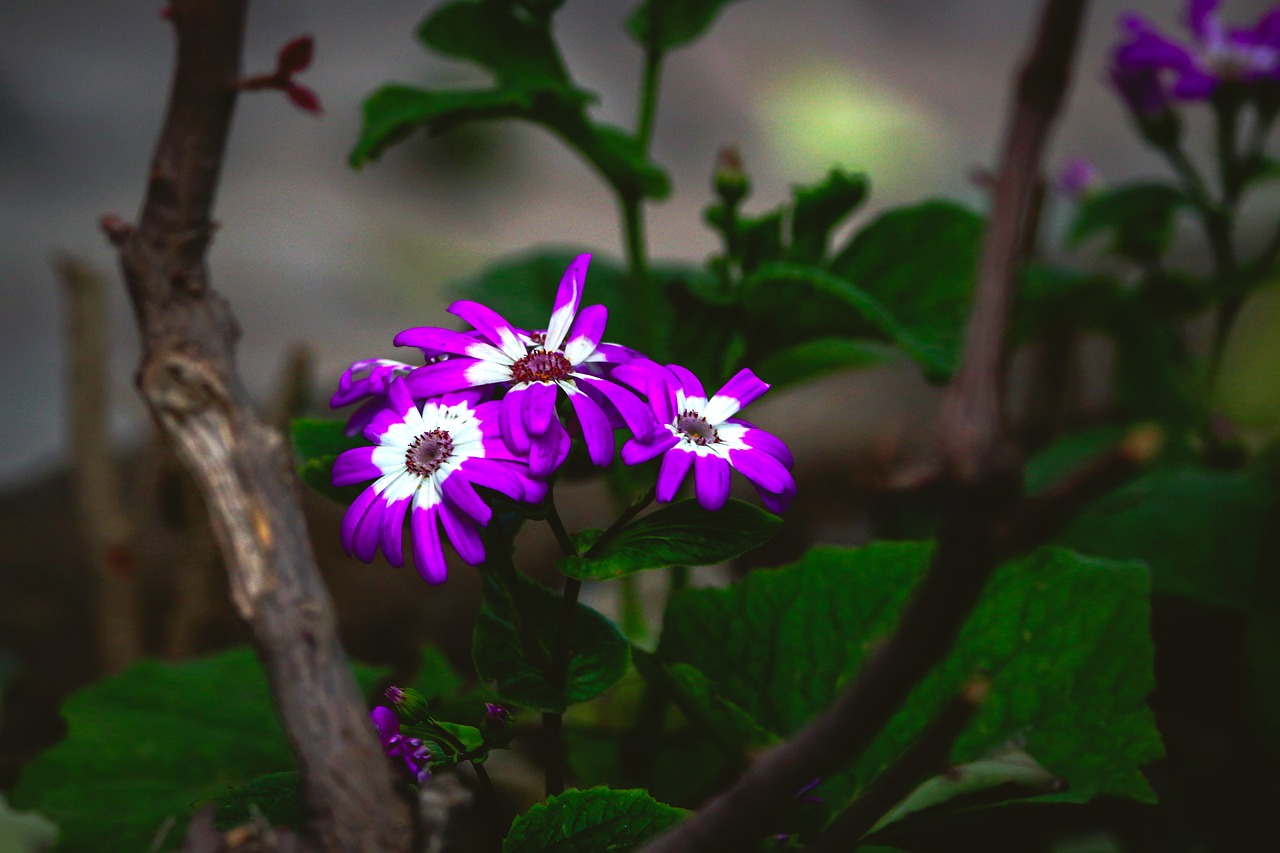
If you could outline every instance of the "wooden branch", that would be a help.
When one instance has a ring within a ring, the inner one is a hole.
[[[119,249],[121,267],[139,327],[143,351],[136,382],[154,418],[201,489],[229,575],[234,604],[253,632],[287,736],[297,758],[317,844],[325,851],[401,851],[409,848],[413,833],[409,807],[395,792],[390,767],[381,753],[336,633],[332,606],[316,566],[303,519],[289,450],[279,434],[256,417],[233,363],[237,324],[226,302],[209,288],[205,255],[214,227],[210,215],[236,97],[247,0],[174,0],[170,17],[178,35],[177,61],[167,112],[153,158],[144,202],[136,229],[109,215],[102,227]]]
[[[944,458],[952,491],[951,504],[942,521],[931,566],[909,602],[892,637],[869,660],[853,682],[827,710],[791,740],[763,755],[732,788],[714,798],[697,814],[644,847],[647,852],[744,850],[771,831],[780,810],[807,781],[843,768],[863,752],[920,680],[946,655],[999,558],[998,533],[1018,505],[1022,471],[1003,434],[1004,363],[1007,336],[1032,193],[1037,180],[1043,147],[1065,91],[1086,0],[1045,0],[1033,48],[1018,77],[1012,117],[1005,141],[993,210],[987,227],[961,367],[945,394],[941,416]]]
[[[90,560],[97,576],[94,613],[97,657],[104,672],[117,672],[139,658],[144,650],[136,586],[137,555],[133,527],[123,507],[120,479],[110,433],[110,403],[109,356],[105,284],[99,272],[80,259],[60,254],[53,262],[63,286],[65,310],[65,338],[68,355],[68,412],[74,485],[79,512],[89,544]]]
[[[990,682],[982,677],[969,682],[960,693],[943,709],[919,738],[891,765],[811,844],[805,847],[805,853],[845,853],[856,848],[860,839],[873,828],[883,815],[925,781],[947,768],[953,745],[989,692]]]

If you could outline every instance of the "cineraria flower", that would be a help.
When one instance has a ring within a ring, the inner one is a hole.
[[[487,525],[492,513],[473,486],[489,487],[517,500],[540,501],[545,495],[546,484],[529,476],[527,464],[511,453],[499,437],[497,401],[477,403],[475,394],[451,394],[425,403],[420,410],[413,401],[403,378],[395,377],[388,386],[386,407],[374,415],[362,433],[377,445],[346,450],[335,461],[331,479],[335,486],[352,485],[377,478],[348,509],[341,527],[341,540],[347,552],[368,563],[380,545],[387,559],[393,566],[403,566],[403,527],[408,513],[414,562],[421,576],[431,584],[444,582],[446,574],[439,524],[463,561],[476,566],[485,558],[479,527]]]
[[[471,301],[457,301],[447,310],[473,325],[476,331],[470,334],[432,327],[417,327],[402,331],[394,343],[453,354],[448,360],[416,369],[408,378],[408,388],[417,399],[469,388],[503,385],[509,389],[501,402],[502,437],[513,452],[528,455],[531,472],[544,477],[561,465],[569,450],[570,438],[556,415],[556,399],[563,391],[580,423],[588,454],[595,465],[607,465],[614,456],[613,425],[624,423],[640,438],[649,438],[656,426],[648,410],[633,393],[599,374],[599,366],[629,362],[639,355],[626,347],[602,342],[608,311],[602,304],[580,308],[589,254],[577,256],[562,277],[546,332],[525,334],[487,307]]]
[[[633,466],[663,454],[655,495],[661,502],[671,502],[692,467],[695,478],[695,492],[700,505],[709,510],[718,510],[725,504],[729,492],[731,468],[738,470],[752,482],[770,511],[783,512],[796,492],[796,484],[789,470],[794,465],[790,452],[777,437],[733,416],[770,388],[747,369],[740,370],[709,401],[698,379],[686,369],[677,365],[649,368],[627,365],[618,368],[618,378],[646,391],[655,415],[664,428],[652,442],[630,440],[622,450],[623,461]]]
[[[1121,16],[1120,25],[1129,39],[1117,48],[1115,55],[1115,73],[1122,75],[1140,72],[1170,75],[1173,79],[1171,91],[1175,97],[1186,100],[1202,100],[1211,97],[1223,82],[1251,82],[1266,78],[1280,79],[1280,9],[1270,10],[1252,29],[1228,29],[1223,25],[1218,12],[1219,0],[1187,0],[1186,24],[1193,37],[1191,45],[1184,45],[1164,35],[1146,18],[1136,13]]]
[[[405,774],[415,783],[421,785],[431,778],[430,765],[431,753],[420,738],[406,737],[400,733],[400,722],[395,712],[388,707],[379,706],[372,709],[370,716],[378,734],[384,752],[389,758],[394,759]]]

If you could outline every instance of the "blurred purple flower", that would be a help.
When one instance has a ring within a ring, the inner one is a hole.
[[[1091,191],[1098,183],[1098,171],[1088,159],[1081,157],[1075,157],[1068,160],[1063,166],[1056,177],[1055,186],[1062,195],[1070,199],[1077,200]]]
[[[397,766],[415,783],[421,785],[431,778],[430,766],[431,754],[421,739],[403,736],[400,731],[400,722],[394,711],[384,706],[377,706],[369,714],[379,737],[384,753],[396,762]]]
[[[649,438],[657,426],[646,407],[631,391],[598,374],[598,366],[625,363],[639,357],[635,350],[602,341],[608,311],[602,304],[580,308],[589,254],[577,256],[562,277],[546,332],[525,333],[492,310],[473,301],[457,301],[447,309],[476,328],[472,334],[431,327],[405,329],[394,339],[397,346],[412,346],[452,355],[448,360],[416,369],[406,380],[415,398],[428,398],[451,391],[497,385],[509,388],[501,403],[502,438],[513,452],[528,455],[531,471],[538,476],[550,475],[566,458],[571,440],[556,414],[557,391],[565,393],[581,425],[588,454],[595,465],[608,465],[614,453],[613,427],[625,424],[638,438]]]
[[[669,502],[674,498],[691,468],[694,472],[696,497],[703,507],[713,511],[722,508],[728,498],[731,468],[739,471],[752,482],[770,511],[784,512],[797,489],[789,469],[794,465],[790,452],[777,437],[733,416],[770,388],[747,368],[739,371],[709,400],[699,380],[688,370],[677,365],[623,365],[614,373],[618,378],[646,391],[652,410],[663,428],[649,443],[638,438],[628,442],[622,450],[623,461],[632,466],[664,454],[655,491],[658,501]]]
[[[487,525],[492,513],[473,486],[486,486],[517,500],[540,501],[545,495],[546,484],[530,475],[525,459],[512,453],[499,436],[498,401],[476,403],[477,394],[449,394],[419,406],[412,400],[404,378],[394,377],[387,388],[387,406],[373,415],[362,434],[376,444],[347,450],[335,460],[331,478],[334,486],[346,486],[376,479],[348,509],[341,526],[341,540],[347,552],[369,563],[380,545],[389,563],[402,567],[404,522],[409,514],[414,563],[420,575],[431,584],[443,583],[447,575],[439,524],[463,561],[475,566],[484,560],[484,548],[478,528]]]
[[[1180,100],[1203,100],[1212,97],[1223,82],[1251,83],[1260,79],[1280,79],[1280,9],[1269,10],[1252,29],[1225,28],[1218,11],[1219,0],[1187,0],[1186,25],[1192,37],[1186,45],[1163,34],[1145,16],[1128,12],[1118,21],[1126,40],[1115,49],[1112,77],[1132,108],[1140,114],[1150,114],[1155,92],[1168,93]]]

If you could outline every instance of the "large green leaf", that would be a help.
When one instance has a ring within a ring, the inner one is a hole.
[[[876,366],[892,360],[897,352],[891,347],[877,341],[831,337],[823,337],[793,345],[762,360],[754,371],[775,388],[797,383],[839,371]]]
[[[366,486],[357,485],[340,488],[333,486],[331,477],[333,465],[338,455],[348,449],[369,443],[361,436],[347,436],[344,431],[345,421],[330,419],[318,419],[302,418],[293,420],[291,424],[291,436],[296,454],[299,460],[298,475],[301,481],[319,493],[341,503],[351,503]]]
[[[899,324],[955,357],[961,344],[973,288],[984,223],[979,214],[951,202],[934,200],[887,211],[856,233],[830,263],[830,271],[852,283],[884,304]]]
[[[980,672],[992,679],[990,696],[954,746],[951,758],[957,764],[977,761],[1015,743],[1068,785],[1051,798],[1080,802],[1102,793],[1148,800],[1153,796],[1139,769],[1161,755],[1161,743],[1144,700],[1153,687],[1151,642],[1148,632],[1148,574],[1141,564],[1112,562],[1060,549],[1044,549],[998,568],[948,658],[927,677],[850,771],[856,789],[869,783],[915,739],[967,679]],[[788,737],[826,707],[864,662],[877,640],[889,634],[908,595],[928,564],[932,546],[924,543],[879,543],[858,549],[817,548],[791,567],[754,573],[731,588],[687,590],[674,598],[668,608],[657,657],[670,671],[683,664],[701,672],[709,684],[680,700],[695,706],[713,695],[722,705],[707,712],[724,719],[726,701],[749,716],[773,737]]]
[[[665,51],[686,45],[698,39],[710,26],[722,8],[735,0],[644,0],[634,11],[627,21],[627,30],[640,45],[654,50]]]
[[[180,838],[193,804],[223,795],[229,788],[295,765],[275,712],[265,677],[252,651],[240,648],[214,657],[174,664],[146,660],[117,675],[77,691],[62,706],[69,730],[65,741],[41,754],[23,773],[13,793],[13,802],[21,808],[37,808],[60,825],[59,850],[133,853],[147,849],[156,830],[170,817],[176,820],[170,838]],[[381,676],[381,671],[362,666],[356,674],[366,687]]]
[[[580,603],[575,605],[569,645],[572,652],[563,689],[556,686],[548,675],[559,632],[561,599],[551,591],[521,575],[516,575],[511,590],[491,572],[486,572],[482,607],[476,623],[473,644],[473,660],[478,676],[490,685],[504,701],[543,711],[561,713],[570,705],[589,700],[611,687],[625,674],[630,658],[630,647],[617,626],[598,612]],[[516,620],[525,620],[523,635]]]
[[[1161,467],[1110,494],[1079,515],[1059,538],[1059,542],[1083,552],[1105,557],[1143,559],[1151,568],[1155,592],[1176,595],[1219,606],[1242,607],[1248,604],[1266,526],[1264,522],[1280,495],[1263,473],[1251,471],[1225,471],[1189,466]]]
[[[595,853],[632,850],[683,820],[689,812],[656,801],[641,789],[618,790],[602,787],[583,790],[570,790],[535,805],[514,821],[502,847],[503,853]]]
[[[871,338],[891,341],[920,364],[930,378],[944,378],[955,368],[956,350],[944,341],[931,340],[906,327],[880,300],[849,280],[816,267],[784,263],[767,263],[742,282],[743,309],[748,323],[748,338],[755,354],[762,359],[791,347],[821,338],[839,337],[853,340]]]
[[[1110,250],[1125,257],[1141,261],[1159,257],[1168,246],[1173,234],[1174,219],[1179,209],[1189,204],[1186,195],[1174,186],[1160,183],[1133,183],[1094,192],[1084,197],[1068,236],[1069,245],[1078,245],[1098,234],[1111,234]]]
[[[440,7],[431,13],[419,27],[418,35],[425,45],[446,55],[475,62],[490,71],[502,89],[542,89],[570,84],[561,58],[552,38],[548,22],[524,13],[517,4],[461,0]]]
[[[600,580],[618,577],[643,570],[664,567],[710,565],[732,559],[769,540],[781,526],[782,520],[778,516],[741,501],[731,499],[719,512],[704,510],[695,500],[689,498],[631,522],[590,556],[571,556],[561,560],[560,569],[567,576],[585,580]]]
[[[819,263],[824,260],[831,231],[863,202],[869,191],[869,182],[865,174],[847,172],[838,168],[832,170],[822,183],[807,187],[798,186],[793,189],[794,203],[791,219],[790,258],[801,263]]]

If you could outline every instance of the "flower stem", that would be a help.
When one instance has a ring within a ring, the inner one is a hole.
[[[557,630],[548,676],[553,686],[563,695],[567,682],[569,665],[572,657],[572,636],[576,621],[577,604],[582,584],[580,580],[567,577],[562,597],[559,612]],[[547,797],[559,794],[564,790],[564,772],[565,750],[562,713],[543,713],[543,725],[547,747],[545,784]],[[547,521],[565,556],[575,556],[577,552],[556,507],[553,492],[549,490],[547,500]]]
[[[624,526],[653,502],[656,494],[656,486],[650,488],[630,504],[610,526],[601,535],[585,553],[585,557],[593,557],[599,554],[605,545],[619,534]]]
[[[652,137],[661,72],[661,66],[665,52],[656,48],[650,48],[646,51],[636,135],[642,154],[647,155]]]

